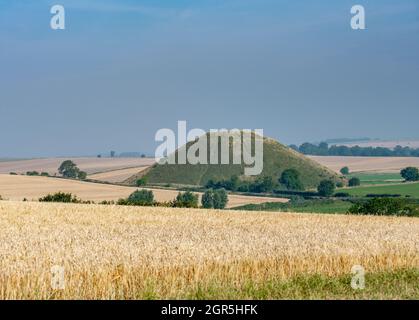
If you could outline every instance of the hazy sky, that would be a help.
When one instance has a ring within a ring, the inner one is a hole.
[[[119,151],[142,151],[153,154],[158,143],[154,141],[154,133],[161,128],[176,128],[177,120],[187,120],[189,128],[263,128],[266,134],[285,143],[297,143],[340,137],[419,138],[419,2],[415,0],[372,1],[188,0],[145,1],[123,0],[66,0],[46,1],[0,0],[0,157],[19,157],[73,155],[89,155],[113,149]],[[55,4],[63,4],[66,10],[66,30],[53,31],[50,27],[50,7]],[[350,9],[355,3],[365,6],[367,30],[355,31],[350,28]]]

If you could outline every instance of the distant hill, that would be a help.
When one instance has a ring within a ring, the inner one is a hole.
[[[186,164],[156,164],[146,170],[139,173],[126,180],[125,183],[134,185],[138,179],[145,176],[150,184],[165,184],[169,183],[183,185],[204,186],[210,179],[217,181],[225,179],[230,179],[233,175],[237,175],[243,180],[255,180],[258,176],[248,177],[250,176],[244,176],[244,171],[245,165],[227,164],[223,165],[201,164],[193,165],[188,163]],[[259,176],[272,176],[276,181],[283,171],[287,169],[293,168],[299,171],[301,175],[301,180],[306,188],[315,188],[321,180],[325,179],[340,180],[338,175],[325,167],[284,145],[270,138],[263,138],[263,172]],[[230,143],[230,153],[232,154],[233,144],[231,138]],[[189,142],[184,148],[188,149],[194,142]],[[175,154],[177,158],[179,150],[178,149]],[[207,157],[209,160],[209,150]]]

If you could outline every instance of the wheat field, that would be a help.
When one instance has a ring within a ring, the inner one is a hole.
[[[155,298],[190,298],[189,292],[210,292],[211,288],[217,288],[228,285],[232,288],[246,287],[250,281],[256,285],[279,279],[288,279],[300,275],[318,274],[335,277],[349,274],[353,265],[362,265],[367,272],[374,272],[419,267],[419,219],[407,218],[251,212],[237,212],[210,210],[40,203],[0,201],[0,299],[132,299]],[[63,290],[54,290],[51,286],[51,268],[55,265],[63,267],[65,272],[65,286]]]

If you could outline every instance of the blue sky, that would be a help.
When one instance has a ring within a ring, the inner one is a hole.
[[[298,143],[338,137],[419,138],[419,4],[417,0],[329,1],[229,0],[109,1],[58,0],[54,1],[0,0],[0,109],[1,115],[0,138],[0,157],[15,157],[89,155],[113,149],[119,151],[141,151],[153,154],[157,144],[153,136],[159,128],[176,128],[177,120],[188,120],[188,128],[264,128],[265,134],[286,143]],[[50,30],[50,7],[55,4],[63,4],[66,10],[66,31]],[[365,6],[367,30],[355,31],[350,28],[350,9],[355,3]]]

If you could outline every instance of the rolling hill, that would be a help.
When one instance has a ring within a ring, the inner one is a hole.
[[[233,164],[232,161],[228,164],[191,164],[187,162],[186,164],[162,164],[158,163],[147,169],[127,179],[125,183],[133,185],[140,177],[146,177],[149,184],[165,184],[169,183],[181,185],[204,186],[210,179],[216,181],[230,178],[234,175],[238,175],[241,180],[253,180],[261,176],[270,176],[277,180],[283,171],[287,169],[294,168],[300,172],[302,182],[307,189],[316,187],[322,179],[330,179],[337,181],[341,179],[336,173],[273,139],[264,137],[263,140],[263,170],[261,175],[249,177],[244,175],[245,164]],[[230,137],[229,149],[230,151],[230,159],[232,159],[233,148],[235,141]],[[195,142],[190,142],[182,147],[188,150]],[[178,149],[174,155],[177,160],[180,149]],[[207,159],[210,159],[210,148],[208,148],[207,155]],[[242,149],[246,147],[245,143],[241,142]],[[207,138],[211,136],[207,132]],[[221,150],[220,144],[218,144],[219,150]]]

